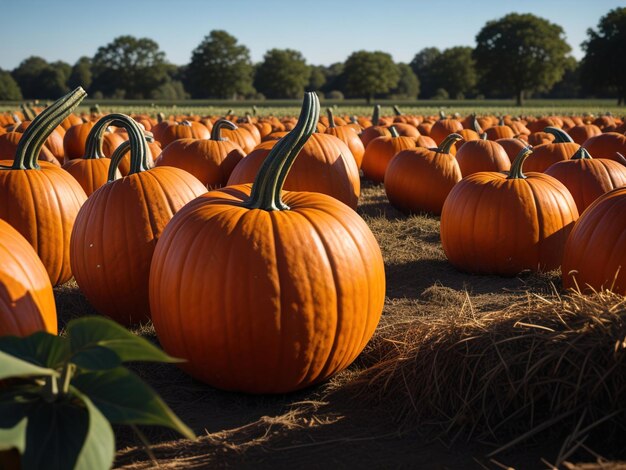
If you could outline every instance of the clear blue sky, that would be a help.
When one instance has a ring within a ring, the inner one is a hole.
[[[432,46],[443,48],[459,45],[475,46],[475,35],[488,20],[497,19],[510,12],[534,13],[562,26],[575,57],[582,58],[580,44],[586,37],[587,28],[596,26],[600,17],[625,2],[602,0],[530,0],[522,1],[500,0],[477,1],[397,0],[320,0],[309,2],[278,0],[101,0],[94,2],[87,0],[0,0],[0,28],[6,43],[0,50],[0,68],[13,69],[27,56],[38,55],[49,61],[60,60],[73,63],[82,55],[93,56],[99,46],[104,45],[119,35],[127,34],[155,39],[171,63],[181,65],[188,62],[192,51],[212,29],[224,29],[250,49],[253,62],[260,61],[267,49],[291,47],[302,52],[308,63],[325,65],[344,60],[354,50],[380,50],[390,53],[397,62],[408,62],[422,48]]]

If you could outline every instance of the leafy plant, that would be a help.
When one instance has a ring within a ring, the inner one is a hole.
[[[4,450],[17,450],[21,455],[22,469],[109,469],[112,465],[115,451],[114,436],[110,423],[132,425],[159,425],[168,427],[189,438],[195,438],[194,434],[172,411],[153,389],[122,364],[131,361],[178,362],[146,340],[131,333],[113,321],[100,317],[85,317],[69,322],[65,336],[59,337],[42,331],[23,338],[11,336],[0,337],[0,466]]]

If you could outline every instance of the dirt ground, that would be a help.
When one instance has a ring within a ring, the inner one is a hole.
[[[520,448],[497,456],[496,461],[485,457],[493,448],[473,442],[468,442],[460,436],[434,434],[427,425],[405,429],[386,411],[384,403],[371,407],[341,389],[362,371],[376,361],[379,347],[388,337],[387,333],[413,318],[435,316],[453,309],[471,308],[476,313],[501,309],[533,293],[551,298],[560,288],[559,272],[508,278],[489,276],[471,276],[459,272],[447,263],[439,239],[439,219],[431,216],[405,216],[392,208],[387,201],[382,185],[374,186],[363,182],[360,214],[365,218],[379,242],[385,259],[387,282],[387,296],[382,320],[370,345],[351,367],[324,384],[293,394],[278,396],[253,396],[222,392],[193,380],[173,365],[138,365],[132,368],[156,389],[173,409],[198,435],[197,441],[179,439],[170,431],[153,428],[141,428],[152,445],[152,457],[148,454],[135,433],[127,428],[116,428],[118,443],[116,468],[255,468],[416,468],[424,469],[547,468],[554,451],[550,443]],[[76,316],[94,313],[74,282],[55,289],[62,323]],[[135,332],[156,341],[152,325],[144,325]],[[593,461],[597,458],[589,453],[583,460]],[[587,468],[620,468],[595,465]]]

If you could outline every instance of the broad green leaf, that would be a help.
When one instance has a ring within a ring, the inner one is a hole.
[[[123,367],[103,372],[84,373],[76,376],[73,382],[74,386],[90,397],[93,402],[107,418],[111,423],[126,424],[159,425],[171,428],[188,438],[195,438],[194,432],[184,424],[151,387],[130,371]]]
[[[20,420],[14,427],[7,429],[0,428],[0,451],[4,450],[17,449],[20,454],[24,454],[26,439],[27,417]]]
[[[44,332],[36,332],[26,337],[6,336],[0,338],[0,350],[34,364],[55,369],[59,367],[66,361],[69,356],[69,345],[67,339]]]
[[[111,468],[114,455],[114,435],[109,424],[88,398],[79,393],[64,400],[49,403],[42,400],[29,410],[26,437],[26,449],[23,455],[22,463],[25,470],[33,469],[62,470],[72,469],[91,470],[107,470]]]
[[[113,369],[121,365],[121,361],[118,355],[114,351],[103,346],[94,346],[79,351],[71,357],[71,361],[83,370],[102,370]]]
[[[28,384],[24,385],[20,384],[18,385],[11,385],[9,389],[0,394],[0,428],[8,429],[13,427],[26,416],[27,416],[31,407],[41,400],[39,393],[42,387]]]
[[[58,375],[55,370],[48,368],[40,367],[20,358],[14,356],[1,351],[0,352],[0,380],[15,377],[44,376],[53,376]]]
[[[71,321],[67,327],[67,333],[70,339],[72,353],[96,346],[106,347],[117,354],[122,362],[135,361],[180,362],[180,360],[171,357],[145,339],[133,334],[120,325],[111,320],[101,317],[92,316],[79,318]]]

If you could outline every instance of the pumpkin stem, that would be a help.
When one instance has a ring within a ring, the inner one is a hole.
[[[131,165],[132,165],[133,153],[130,139],[125,141],[116,148],[111,157],[111,162],[109,167],[109,171],[107,179],[107,183],[115,180],[118,168],[123,158],[128,150],[131,149]],[[145,135],[144,133],[145,141],[150,143],[154,142],[154,136],[150,133]],[[132,171],[132,166],[131,167],[131,172],[128,174],[137,173]]]
[[[258,111],[256,105],[253,105],[252,108],[252,113],[255,117],[256,116]]]
[[[525,179],[526,177],[522,170],[523,164],[526,159],[533,151],[531,147],[527,146],[521,150],[515,158],[511,166],[507,179]]]
[[[358,124],[358,119],[356,115],[352,115],[350,118],[351,123],[354,124]]]
[[[156,117],[157,118],[157,122],[160,123],[164,121],[165,120],[165,116],[163,112],[159,112]]]
[[[396,116],[399,116],[403,115],[403,114],[397,105],[393,105],[393,110]]]
[[[396,138],[400,136],[400,135],[397,130],[396,127],[392,125],[388,129],[390,133],[392,138]]]
[[[129,174],[137,173],[149,169],[147,157],[147,151],[146,137],[143,131],[135,121],[127,115],[114,113],[103,117],[98,123],[105,127],[111,124],[116,126],[125,128],[129,137],[131,153],[130,157],[131,163]],[[121,144],[111,157],[112,161],[109,168],[108,178],[109,182],[115,179],[115,172],[119,163],[114,166],[113,158]]]
[[[487,140],[487,134],[486,132],[482,132],[484,133],[480,134],[480,139],[483,140]]]
[[[23,134],[18,144],[15,155],[12,168],[15,169],[38,169],[40,168],[37,162],[38,156],[43,145],[48,137],[53,131],[79,104],[87,94],[82,87],[79,87],[56,101],[35,117]]]
[[[449,154],[452,146],[458,141],[463,140],[462,136],[457,133],[453,133],[449,135],[441,142],[436,151],[438,153],[442,153]]]
[[[221,132],[222,128],[226,128],[230,130],[235,130],[238,128],[233,122],[223,118],[214,123],[210,136],[210,140],[221,141],[229,140],[222,137]]]
[[[504,119],[504,118],[502,115],[499,119],[499,124],[497,125],[501,126],[505,126],[506,125]]]
[[[564,131],[558,128],[554,127],[544,127],[544,132],[554,135],[555,139],[552,143],[574,143],[573,139]]]
[[[378,125],[380,118],[380,109],[382,108],[378,104],[374,106],[372,117],[372,126],[378,126]]]
[[[586,159],[592,159],[591,155],[589,153],[585,148],[581,146],[574,154],[571,158],[571,160]]]
[[[472,123],[473,130],[479,134],[480,135],[484,133],[484,132],[477,120],[475,113],[473,116]]]
[[[446,119],[446,116],[443,110],[440,110],[439,113],[440,120],[442,120]]]
[[[315,92],[306,92],[304,98],[303,103],[298,121],[294,129],[277,143],[272,149],[262,165],[253,183],[250,197],[245,206],[252,209],[260,209],[268,211],[279,210],[288,210],[289,208],[280,198],[283,186],[290,169],[298,154],[306,142],[316,129],[320,109],[319,100]]]
[[[21,104],[20,107],[24,116],[27,121],[31,121],[36,117],[36,113],[26,104]]]
[[[334,121],[334,117],[332,108],[328,107],[326,111],[327,111],[327,113],[329,124],[328,128],[335,128],[336,126]]]

